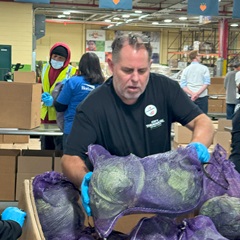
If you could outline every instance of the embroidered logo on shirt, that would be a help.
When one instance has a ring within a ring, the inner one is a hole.
[[[95,86],[87,84],[83,84],[81,88],[83,89],[81,90],[93,91],[91,90],[95,89]]]
[[[145,110],[145,114],[149,117],[151,117],[155,116],[157,112],[157,108],[153,105],[150,105],[146,106]]]
[[[161,126],[163,122],[166,122],[162,119],[158,120],[160,119],[155,119],[157,120],[152,120],[151,123],[146,125],[147,128],[153,129]]]

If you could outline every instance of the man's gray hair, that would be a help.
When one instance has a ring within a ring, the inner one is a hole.
[[[140,50],[138,49],[144,48],[146,49],[148,53],[149,59],[150,60],[152,56],[152,48],[151,46],[149,37],[145,35],[137,34],[123,34],[116,36],[116,37],[111,46],[112,48],[112,58],[115,63],[118,59],[120,51],[123,47],[124,46],[127,44],[131,46],[135,49]]]

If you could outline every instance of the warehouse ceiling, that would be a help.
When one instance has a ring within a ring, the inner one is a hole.
[[[210,18],[199,16],[187,15],[187,0],[183,1],[177,0],[133,0],[132,6],[133,6],[132,10],[117,10],[103,9],[99,8],[99,1],[95,0],[51,0],[49,4],[34,4],[34,8],[35,14],[42,14],[46,16],[46,21],[63,22],[77,22],[91,24],[98,24],[105,28],[117,29],[123,25],[154,28],[164,27],[171,28],[197,28],[201,27],[210,28],[217,28],[220,19],[228,19],[230,24],[237,23],[240,25],[240,19],[232,19],[233,1],[223,0],[219,1],[219,16]],[[187,19],[180,20],[179,17],[187,17]],[[163,22],[167,19],[172,20],[172,22]],[[235,27],[236,31],[240,27]],[[143,11],[141,12],[135,12],[137,11]]]

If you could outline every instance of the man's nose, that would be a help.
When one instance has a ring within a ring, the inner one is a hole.
[[[138,82],[137,81],[139,80],[139,75],[138,71],[133,71],[132,76],[132,81]]]

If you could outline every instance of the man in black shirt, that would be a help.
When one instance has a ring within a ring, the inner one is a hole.
[[[236,105],[235,112],[232,119],[232,129],[231,136],[232,134],[231,143],[231,155],[229,156],[229,160],[231,160],[235,165],[236,170],[240,173],[240,103]]]
[[[23,226],[26,215],[26,213],[16,207],[8,207],[3,211],[1,215],[0,226],[0,240],[13,240],[17,239],[21,236],[22,232],[22,226]]]
[[[179,122],[188,128],[193,131],[192,143],[196,147],[200,161],[204,162],[208,160],[209,156],[207,148],[212,142],[214,129],[210,119],[192,102],[181,88],[177,82],[160,74],[150,73],[152,50],[148,39],[140,35],[125,35],[116,37],[112,45],[112,59],[108,59],[108,64],[113,74],[103,85],[91,92],[88,96],[77,108],[72,130],[68,138],[67,144],[62,161],[62,166],[63,172],[78,188],[83,181],[82,196],[87,195],[86,200],[83,199],[83,205],[89,201],[88,194],[88,184],[91,174],[87,174],[92,168],[87,157],[87,149],[89,144],[97,144],[101,145],[113,155],[124,156],[132,153],[140,157],[144,157],[148,155],[165,152],[171,150],[171,126],[173,122]],[[92,214],[87,205],[85,209],[88,215]]]

